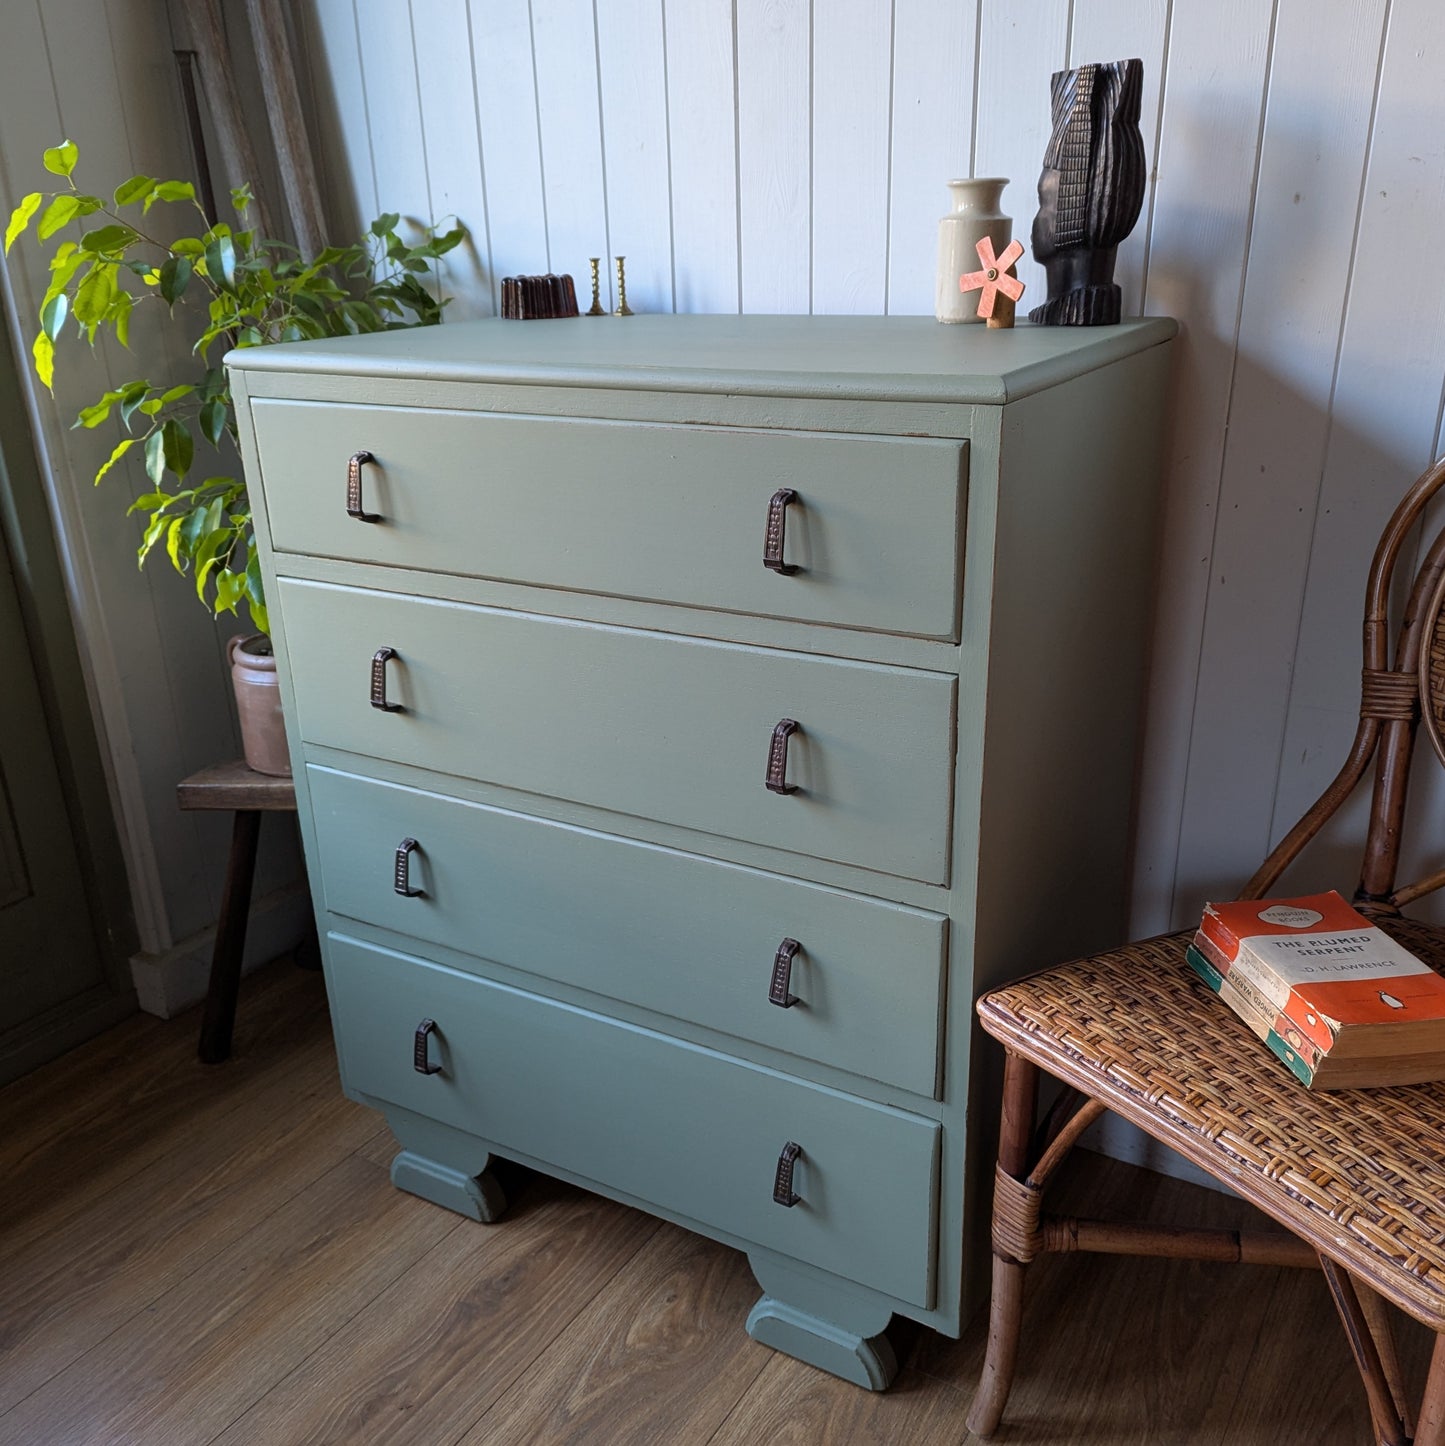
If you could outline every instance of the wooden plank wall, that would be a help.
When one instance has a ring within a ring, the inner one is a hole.
[[[935,228],[952,174],[1009,175],[1004,205],[1026,237],[1048,122],[1048,73],[1062,65],[1140,55],[1146,74],[1143,127],[1152,173],[1143,217],[1118,258],[1127,311],[1172,314],[1182,321],[1159,558],[1160,588],[1141,788],[1134,915],[1140,933],[1190,921],[1206,896],[1229,892],[1331,775],[1352,731],[1360,601],[1371,538],[1408,481],[1442,450],[1445,296],[1436,248],[1445,228],[1445,105],[1433,80],[1445,65],[1445,8],[1433,0],[335,0],[304,0],[304,29],[318,98],[331,98],[330,199],[338,224],[354,229],[375,203],[420,217],[455,212],[472,229],[476,249],[447,276],[462,315],[491,311],[500,275],[550,268],[586,278],[588,256],[627,254],[630,304],[642,310],[915,313],[930,310]],[[1340,843],[1293,880],[1310,885],[1349,868]],[[1030,261],[1019,269],[1037,297],[1042,272]]]
[[[299,0],[296,8],[329,213],[340,238],[386,207],[417,217],[459,215],[473,240],[446,265],[454,316],[491,315],[502,274],[570,269],[585,289],[588,256],[627,254],[631,305],[642,310],[922,313],[931,308],[935,223],[952,174],[1008,174],[1005,205],[1026,237],[1047,123],[1047,75],[1062,64],[1139,54],[1146,67],[1144,130],[1153,165],[1143,218],[1118,260],[1128,308],[1181,319],[1137,848],[1135,928],[1142,932],[1189,920],[1205,896],[1228,891],[1331,774],[1351,727],[1358,605],[1370,539],[1406,482],[1442,449],[1445,310],[1435,239],[1445,233],[1445,107],[1435,80],[1445,62],[1445,11],[1436,0]],[[139,575],[115,488],[141,489],[139,467],[92,490],[98,435],[66,428],[75,405],[147,359],[102,351],[70,361],[57,403],[38,411],[79,630],[105,732],[145,947],[159,950],[213,916],[222,833],[171,805],[174,779],[234,746],[215,633],[180,581],[157,569]],[[186,165],[164,0],[13,0],[0,61],[0,204],[37,185],[39,150],[68,131],[82,145],[85,176],[180,172]],[[31,317],[41,277],[20,252],[6,269],[18,316]],[[1300,885],[1346,869],[1348,826]],[[1438,787],[1419,803],[1423,819],[1445,806]],[[1029,261],[1021,271],[1037,296],[1041,272]]]

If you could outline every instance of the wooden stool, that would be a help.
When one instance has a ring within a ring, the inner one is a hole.
[[[261,816],[263,812],[296,812],[297,805],[292,778],[261,774],[251,769],[240,759],[201,769],[177,786],[179,808],[187,810],[234,810],[233,832],[198,1049],[199,1058],[208,1064],[229,1058],[252,890]]]

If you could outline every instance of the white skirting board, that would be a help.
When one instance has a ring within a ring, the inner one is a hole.
[[[129,962],[140,1009],[162,1018],[170,1018],[202,1000],[206,995],[216,928],[211,926],[178,942],[162,953],[137,953]],[[242,969],[246,973],[296,947],[311,926],[311,898],[303,882],[291,884],[254,899],[250,910]]]

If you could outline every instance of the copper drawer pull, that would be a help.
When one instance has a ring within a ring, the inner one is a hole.
[[[795,938],[784,938],[778,947],[774,961],[768,998],[771,1004],[784,1008],[790,1008],[800,1001],[790,991],[791,972],[793,960],[801,945]]]
[[[774,1202],[787,1208],[791,1208],[800,1202],[801,1197],[793,1192],[794,1165],[801,1153],[801,1148],[797,1143],[790,1141],[784,1145],[778,1160],[773,1191]]]
[[[382,711],[393,712],[402,711],[401,705],[389,702],[386,693],[386,663],[399,655],[392,647],[383,647],[374,654],[371,664],[370,683],[370,700],[371,706]]]
[[[425,891],[411,886],[409,876],[410,855],[420,847],[416,838],[406,837],[397,848],[395,854],[394,888],[396,893],[404,897],[421,897]]]
[[[789,737],[801,727],[795,720],[785,718],[779,721],[773,731],[769,749],[765,781],[767,790],[782,794],[791,794],[797,791],[797,786],[786,782]]]
[[[788,576],[798,571],[797,566],[784,562],[785,522],[787,504],[797,499],[794,489],[785,487],[777,490],[770,499],[767,518],[763,559],[765,568]]]
[[[347,474],[346,509],[349,516],[359,521],[373,523],[381,520],[381,514],[365,512],[362,506],[362,466],[366,463],[374,460],[373,454],[366,450],[359,450],[349,458]]]
[[[441,1066],[429,1063],[428,1052],[428,1037],[435,1032],[437,1027],[434,1020],[427,1018],[421,1021],[415,1030],[413,1064],[415,1071],[424,1075],[433,1075],[441,1072]]]

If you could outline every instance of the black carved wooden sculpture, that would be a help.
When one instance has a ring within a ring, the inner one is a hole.
[[[1139,59],[1089,65],[1054,73],[1051,83],[1052,131],[1038,187],[1040,207],[1032,228],[1032,255],[1046,268],[1047,301],[1029,312],[1031,322],[1049,325],[1104,325],[1120,321],[1121,293],[1113,278],[1117,247],[1132,229],[1140,213],[1145,187],[1145,160],[1139,122],[1143,67]]]

